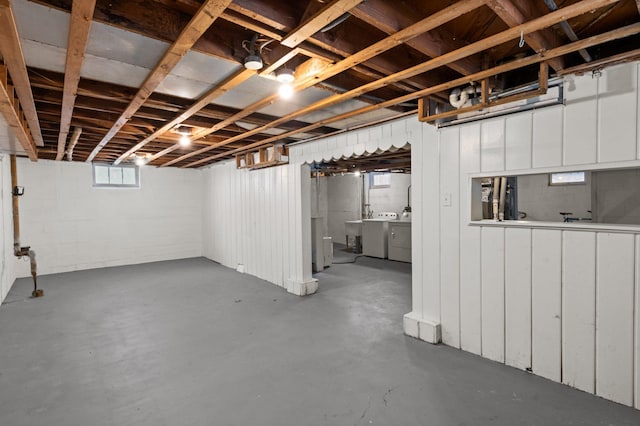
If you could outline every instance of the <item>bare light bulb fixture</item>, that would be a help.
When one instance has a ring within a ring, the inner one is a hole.
[[[292,83],[294,80],[294,72],[291,70],[285,67],[278,71],[277,75],[276,73],[276,78],[278,82],[283,83],[287,83],[285,84]]]
[[[180,137],[179,141],[180,145],[184,147],[189,146],[191,143],[191,141],[188,135],[184,134]]]
[[[135,160],[135,164],[138,166],[144,166],[146,163],[146,158],[143,156],[137,156]]]
[[[245,40],[242,44],[243,48],[247,51],[248,55],[243,59],[243,64],[246,69],[253,70],[258,70],[263,67],[263,63],[262,59],[260,55],[261,51],[261,47],[257,45],[259,34],[257,33],[253,35],[252,40]]]
[[[292,98],[294,93],[294,89],[292,85],[287,83],[283,83],[279,88],[278,93],[279,91],[279,96],[283,99],[287,100]]]

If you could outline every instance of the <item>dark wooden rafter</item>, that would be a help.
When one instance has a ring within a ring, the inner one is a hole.
[[[321,125],[327,125],[359,115],[363,114],[395,104],[426,96],[440,91],[452,89],[472,82],[479,81],[503,73],[519,69],[584,49],[615,40],[640,34],[640,23],[637,23],[561,46],[543,53],[541,52],[525,58],[519,59],[467,76],[456,79],[431,88],[420,91],[378,104],[365,107],[322,120],[306,128],[300,129],[301,133],[309,130],[314,126]],[[230,150],[222,154],[201,159],[182,166],[183,167],[197,167],[235,154],[242,151],[259,147],[263,144],[274,143],[280,139],[293,135],[292,131],[266,139],[258,143],[249,144],[240,149]]]
[[[287,115],[261,128],[255,129],[230,139],[230,141],[237,141],[243,137],[262,132],[268,128],[314,111],[340,103],[389,84],[389,82],[399,80],[416,74],[425,72],[469,56],[518,37],[520,33],[527,34],[546,28],[568,17],[579,15],[595,8],[617,0],[586,0],[520,25],[509,29],[454,51],[450,52],[411,68],[362,86],[345,93],[328,97]],[[173,160],[166,165],[170,165],[207,151],[208,147],[185,155],[180,159]]]
[[[394,4],[381,0],[368,0],[351,11],[352,15],[390,35],[402,29],[411,25],[413,21],[411,16],[414,11],[406,10],[407,6],[403,3]],[[409,46],[431,58],[453,50],[463,47],[464,43],[457,40],[442,27],[421,34],[405,43]],[[448,67],[463,75],[467,75],[478,71],[482,68],[480,62],[474,58],[467,58],[448,64]]]
[[[332,0],[331,2],[308,18],[297,27],[290,32],[286,37],[282,39],[281,44],[291,48],[295,47],[310,37],[324,27],[337,19],[364,0]]]
[[[512,0],[488,0],[487,5],[510,27],[515,27],[540,16],[541,14],[535,10],[535,6],[534,2],[526,1],[515,2]],[[548,50],[554,47],[557,47],[559,43],[555,39],[554,35],[549,29],[544,29],[528,34],[523,34],[524,40],[537,52]],[[564,67],[564,61],[560,58],[556,58],[549,64],[557,71],[561,71]]]
[[[182,58],[193,46],[201,36],[220,15],[232,0],[207,0],[202,6],[183,30],[173,44],[165,53],[155,68],[150,73],[140,88],[138,92],[117,121],[88,157],[86,161],[92,161],[99,152],[117,133],[122,126],[127,122],[129,118],[145,101],[157,87],[163,81]]]
[[[95,6],[95,0],[81,1],[83,0],[74,0],[71,13],[65,68],[64,81],[64,90],[61,111],[60,127],[58,141],[56,160],[62,160],[64,156],[66,142],[70,127],[78,86],[80,79],[80,73],[89,36],[93,14]]]
[[[10,0],[0,0],[0,52],[9,74],[28,125],[27,133],[29,133],[37,146],[44,146],[37,114],[29,80],[25,61],[15,20]]]

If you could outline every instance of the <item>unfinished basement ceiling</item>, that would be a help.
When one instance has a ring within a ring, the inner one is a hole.
[[[14,119],[9,108],[3,107],[4,125],[0,122],[0,149],[29,155],[33,159],[67,159],[110,163],[128,161],[135,155],[144,155],[153,166],[202,167],[264,145],[305,140],[416,113],[419,99],[427,97],[437,104],[447,105],[451,89],[479,78],[481,72],[537,54],[538,61],[547,60],[552,74],[583,72],[640,57],[640,3],[635,0],[461,0],[457,1],[313,0],[292,1],[280,0],[149,0],[131,1],[101,0],[93,1],[52,0],[48,1],[0,0],[0,54],[9,74],[4,86],[15,89],[25,120]],[[537,80],[537,63],[490,76],[492,90],[504,90]],[[280,99],[274,74],[285,68],[295,71],[295,96],[289,100]],[[250,51],[261,56],[265,66],[257,71],[245,70],[243,61]],[[182,124],[191,127],[191,146],[181,147],[175,127]],[[6,127],[21,121],[26,130],[21,138],[11,137]]]

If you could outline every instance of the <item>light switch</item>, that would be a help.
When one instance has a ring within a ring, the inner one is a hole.
[[[443,193],[442,196],[442,206],[446,207],[450,207],[451,205],[451,200],[452,196],[451,193]]]

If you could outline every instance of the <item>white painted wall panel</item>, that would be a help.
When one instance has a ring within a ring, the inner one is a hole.
[[[423,249],[424,245],[423,240],[424,233],[423,229],[423,219],[424,215],[423,196],[424,190],[421,190],[423,181],[424,167],[414,167],[411,173],[412,197],[412,223],[411,227],[412,251],[412,310],[422,316],[423,308]],[[414,145],[411,150],[411,160],[412,164],[422,164],[423,160],[423,151],[426,141],[422,140]]]
[[[433,207],[433,200],[439,200],[439,141],[438,134],[432,126],[427,126],[423,134],[423,154],[421,164],[423,169],[422,180],[417,188],[422,188],[423,203],[422,226],[423,237],[422,241],[423,247],[422,257],[423,271],[421,284],[423,288],[422,296],[423,318],[430,321],[440,322],[441,313],[440,308],[441,289],[440,282],[440,233],[441,229],[439,209]]]
[[[455,347],[460,347],[460,272],[459,255],[460,221],[459,216],[460,212],[459,193],[459,130],[456,126],[445,130],[440,133],[440,160],[442,164],[448,164],[448,167],[440,169],[440,191],[441,243],[441,267],[440,271],[441,293],[441,309],[442,339],[443,343]],[[445,204],[445,198],[450,199]]]
[[[500,171],[504,170],[505,164],[505,133],[504,129],[505,123],[503,118],[486,121],[481,122],[481,168],[483,172]]]
[[[634,324],[635,332],[634,336],[635,340],[634,349],[634,407],[640,410],[640,235],[635,235],[635,283],[634,292],[635,290],[634,307]]]
[[[480,261],[481,251],[480,228],[469,226],[468,222],[470,217],[470,183],[469,174],[480,172],[480,125],[475,123],[460,127],[460,251],[460,347],[465,350],[477,354],[481,354],[481,306],[479,302],[481,298],[481,279],[480,275],[481,265]]]
[[[505,122],[506,164],[506,170],[518,170],[531,168],[532,162],[532,132],[533,114],[530,112],[511,115],[506,117]]]
[[[597,238],[596,295],[596,394],[626,405],[633,405],[633,384],[634,320],[635,252],[635,240],[633,235],[600,233]]]
[[[553,106],[534,111],[533,118],[532,162],[533,168],[550,167],[556,167],[562,165],[562,138],[563,116],[562,106]]]
[[[534,229],[532,233],[532,265],[531,269],[532,291],[532,369],[533,373],[555,381],[561,381],[561,343],[562,287],[561,283],[562,245],[562,232],[557,230],[548,230]]]
[[[604,70],[599,80],[598,111],[598,162],[606,162],[632,160],[637,158],[636,148],[638,144],[637,137],[638,108],[637,83],[638,74],[636,68],[632,66],[614,67]]]
[[[505,314],[504,309],[505,297],[504,281],[505,263],[504,228],[488,227],[483,227],[481,234],[481,245],[482,249],[481,264],[482,291],[481,295],[482,315],[482,356],[495,361],[504,362],[505,348]]]
[[[531,272],[531,229],[505,229],[505,236],[505,359],[506,364],[522,369],[531,368]]]
[[[565,98],[563,144],[563,165],[587,164],[596,162],[597,150],[597,122],[598,104],[597,100],[598,84],[598,79],[579,78],[569,77],[564,87],[565,93]]]
[[[592,232],[567,231],[563,232],[563,275],[562,279],[563,287],[563,327],[562,331],[563,341],[563,383],[591,393],[594,393],[595,371],[595,315],[596,297],[595,282],[596,234]]]

